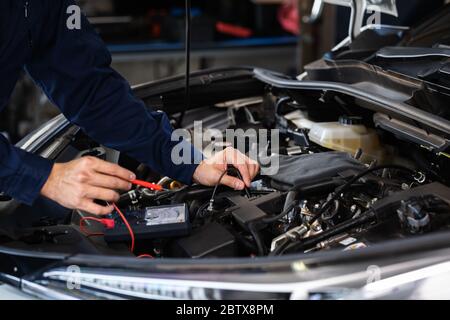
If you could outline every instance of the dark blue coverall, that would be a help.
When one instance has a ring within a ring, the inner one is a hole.
[[[171,126],[165,114],[160,112],[153,112],[146,107],[143,102],[134,97],[127,81],[111,68],[111,56],[98,35],[89,24],[83,15],[81,29],[70,30],[67,26],[69,15],[66,8],[74,4],[74,0],[0,0],[0,110],[5,107],[23,68],[44,91],[49,98],[71,122],[77,125],[92,138],[103,145],[125,153],[150,166],[153,170],[176,179],[187,184],[191,183],[192,176],[197,166],[194,161],[190,164],[175,165],[171,160],[171,150],[178,143],[171,140]],[[0,191],[23,203],[30,205],[36,200],[52,169],[52,161],[23,151],[10,144],[7,139],[0,134]],[[203,156],[189,144],[192,159],[196,158],[197,162]]]

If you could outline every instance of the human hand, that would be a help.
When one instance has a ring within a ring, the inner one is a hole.
[[[213,186],[217,185],[221,176],[227,169],[227,165],[233,165],[241,174],[243,181],[237,178],[225,174],[221,180],[220,183],[236,190],[243,190],[245,186],[250,187],[251,182],[258,173],[260,169],[259,163],[249,158],[234,148],[230,147],[216,154],[212,158],[202,161],[194,173],[193,180],[195,182],[207,186]]]
[[[79,209],[97,215],[107,215],[115,209],[110,205],[105,207],[95,203],[94,200],[102,200],[111,203],[118,201],[119,195],[116,190],[122,190],[126,191],[130,190],[132,186],[130,181],[136,178],[132,172],[114,164],[99,159],[94,157],[85,157],[67,163],[55,164],[46,183],[41,190],[41,194],[67,208],[72,209]]]

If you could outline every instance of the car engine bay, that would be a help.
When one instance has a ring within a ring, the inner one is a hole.
[[[297,252],[302,253],[334,249],[343,250],[360,249],[381,242],[445,229],[450,226],[450,190],[445,184],[445,176],[433,175],[434,170],[419,169],[400,156],[389,154],[389,147],[381,143],[377,130],[365,127],[363,117],[340,115],[336,122],[319,122],[312,124],[312,120],[304,117],[295,102],[287,98],[280,98],[277,102],[277,108],[286,103],[295,111],[277,116],[277,125],[282,135],[281,154],[277,154],[279,169],[275,174],[257,177],[250,187],[241,192],[224,187],[208,188],[200,186],[184,186],[164,176],[157,184],[165,188],[161,191],[139,188],[122,195],[119,205],[130,219],[148,225],[163,225],[170,228],[144,232],[141,240],[151,248],[151,256],[192,258],[225,257],[273,256]],[[241,107],[228,112],[232,128],[260,127],[258,102],[256,107]],[[127,232],[123,231],[120,236],[106,232],[106,240],[111,242],[129,239]],[[228,174],[239,177],[238,170],[229,167]],[[213,141],[226,146],[228,141]],[[141,176],[144,180],[151,181],[150,177]],[[291,120],[296,116],[297,125]],[[300,127],[303,122],[307,122],[307,126]]]
[[[370,123],[366,117],[336,113],[327,115],[327,122],[315,120],[320,114],[315,114],[289,97],[273,98],[276,113],[274,126],[281,132],[279,155],[267,150],[268,155],[277,157],[279,168],[273,175],[259,175],[245,191],[235,191],[223,186],[205,187],[198,185],[186,186],[168,177],[161,177],[146,166],[126,156],[97,144],[80,131],[71,131],[67,146],[56,161],[91,156],[117,163],[135,172],[138,179],[152,184],[137,187],[121,195],[114,213],[102,219],[77,210],[66,212],[64,220],[41,216],[32,226],[15,230],[14,241],[6,241],[6,245],[26,249],[136,256],[142,258],[193,258],[275,256],[292,253],[305,253],[329,250],[357,250],[387,241],[448,229],[450,225],[450,194],[447,157],[437,156],[428,167],[419,166],[425,161],[415,161],[431,154],[419,146],[399,140],[394,136]],[[231,128],[263,128],[268,125],[262,111],[266,98],[257,97],[214,106],[207,110],[208,120],[203,126],[221,131]],[[39,208],[49,211],[48,204],[21,209],[27,211]],[[230,166],[227,173],[239,177],[239,172]],[[225,147],[229,145],[229,141],[216,141],[212,143]],[[192,110],[189,115],[198,118],[201,111]]]
[[[146,258],[199,258],[260,257],[337,250],[359,250],[391,240],[403,239],[450,229],[450,148],[449,77],[448,20],[444,14],[428,24],[446,26],[442,33],[431,32],[422,40],[414,38],[415,28],[402,41],[397,30],[379,34],[370,29],[349,45],[329,53],[326,57],[305,67],[306,73],[296,78],[260,69],[240,68],[201,71],[191,76],[191,108],[184,111],[185,78],[176,77],[136,88],[134,93],[152,108],[165,111],[176,128],[184,128],[195,138],[195,121],[201,121],[199,149],[208,157],[212,151],[236,145],[236,139],[243,138],[239,151],[248,154],[256,147],[260,150],[256,155],[262,166],[275,162],[277,170],[258,176],[245,191],[236,191],[222,186],[208,187],[197,185],[187,186],[168,177],[161,176],[144,164],[94,141],[74,124],[57,133],[37,152],[58,162],[65,162],[89,156],[115,163],[134,172],[142,183],[129,192],[122,193],[112,215],[100,219],[82,211],[65,209],[42,197],[30,208],[0,194],[0,244],[9,248],[45,252],[78,253]],[[239,171],[229,167],[227,173],[239,177]],[[221,139],[211,139],[210,130],[220,134]],[[226,132],[231,129],[238,133],[230,138]],[[177,120],[186,111],[182,124]]]

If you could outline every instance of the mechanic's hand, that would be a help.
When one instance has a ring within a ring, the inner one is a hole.
[[[94,200],[102,200],[111,203],[118,201],[120,195],[114,190],[130,190],[132,186],[130,181],[135,179],[135,175],[131,172],[117,165],[109,163],[94,157],[83,157],[83,158],[62,164],[55,164],[47,181],[41,191],[42,195],[52,200],[69,209],[79,209],[97,215],[105,215],[111,213],[113,209],[112,205],[108,206],[102,206],[94,203]]]
[[[203,161],[197,168],[193,177],[194,182],[207,186],[215,186],[219,180],[224,171],[227,170],[227,165],[232,165],[239,170],[244,181],[239,180],[239,179],[226,174],[220,182],[222,184],[237,190],[243,190],[245,186],[250,187],[251,182],[258,173],[260,169],[259,164],[255,161],[247,157],[236,149],[229,147],[223,151],[215,154],[212,158]]]

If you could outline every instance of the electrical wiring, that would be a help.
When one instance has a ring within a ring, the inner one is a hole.
[[[201,206],[200,207],[197,211],[195,215],[195,217],[205,218],[206,214],[205,215],[205,210],[206,208],[206,212],[212,212],[214,209],[214,205],[215,199],[217,192],[219,186],[224,177],[229,171],[232,167],[228,166],[227,170],[224,171],[219,178],[217,183],[214,188],[212,195],[209,202]],[[245,190],[247,198],[250,198],[251,196],[250,192],[246,186],[244,190]],[[237,171],[237,175],[240,180],[243,180],[241,175],[239,171]]]
[[[251,198],[251,196],[250,192],[246,186],[245,185],[244,190],[246,194],[247,198]],[[240,172],[238,171],[240,170],[236,170],[236,173],[239,179],[243,181],[244,181],[244,180]]]
[[[126,226],[129,232],[131,240],[130,251],[132,253],[134,252],[135,246],[135,236],[133,231],[128,221],[125,216],[115,203],[113,203],[113,206],[114,208],[117,212]],[[154,258],[152,255],[148,254],[143,254],[141,255],[140,255],[136,258]]]
[[[264,223],[265,224],[270,224],[275,222],[279,220],[285,216],[289,213],[298,205],[298,201],[293,201],[279,214],[275,216],[265,217],[267,218],[262,218],[260,222]]]
[[[135,237],[134,232],[131,226],[125,216],[119,208],[117,204],[113,203],[112,205],[118,214],[125,225],[129,233],[131,242],[130,247],[130,251],[134,254],[135,246]],[[87,220],[95,221],[103,224],[107,228],[112,228],[115,221],[108,219],[104,219],[89,217],[85,217],[80,220],[80,228],[83,232],[84,227],[83,223]],[[155,191],[164,191],[162,186],[148,182],[139,180],[132,180],[131,183],[135,185],[154,190]],[[210,202],[210,206],[207,210],[212,211],[216,193],[219,186],[224,176],[227,174],[228,170],[225,170],[221,175],[214,189]],[[85,233],[89,236],[103,236],[105,233],[89,233],[86,229],[84,233]],[[140,258],[153,258],[153,256],[149,254],[143,254],[137,257]],[[111,220],[113,222],[111,227]]]
[[[121,211],[116,204],[113,204],[114,209],[115,209],[121,218],[128,230],[130,235],[131,240],[130,251],[133,252],[134,252],[135,244],[135,238],[134,233],[130,225],[125,216]]]
[[[297,201],[293,201],[288,207],[279,214],[275,216],[264,218],[260,220],[254,221],[249,223],[247,227],[254,240],[258,250],[258,255],[261,256],[265,255],[266,251],[266,249],[264,245],[260,235],[258,231],[258,226],[261,225],[267,225],[277,221],[278,220],[282,218],[286,215],[292,210],[293,210],[298,203]]]
[[[213,191],[213,193],[209,202],[208,211],[213,211],[213,207],[215,199],[215,196],[217,192],[217,190],[224,176],[227,174],[228,170],[225,170],[221,175]]]
[[[214,188],[213,193],[210,200],[209,204],[208,211],[212,211],[213,209],[213,205],[215,200],[215,196],[222,180],[224,177],[229,171],[230,170],[235,168],[231,166],[227,166],[229,167],[221,174],[217,183]],[[246,186],[244,189],[247,197],[250,198],[251,196],[250,192]],[[243,180],[242,176],[238,170],[236,170],[236,173],[239,179],[243,181]]]
[[[438,152],[438,156],[443,156],[450,159],[450,154],[444,152],[440,152],[439,154]]]
[[[416,172],[408,168],[402,166],[394,165],[381,165],[383,166],[378,166],[370,168],[366,170],[355,176],[342,186],[336,189],[333,195],[320,209],[308,224],[311,225],[318,220],[321,216],[331,205],[335,200],[339,198],[342,193],[343,193],[356,182],[363,177],[373,172],[385,169],[391,169],[400,170],[406,172],[410,174],[414,177]]]
[[[279,255],[287,249],[287,248],[291,243],[291,241],[288,241],[284,243],[276,248],[274,248],[276,249],[267,255],[271,257]]]
[[[219,178],[219,179],[216,185],[215,186],[211,199],[214,199],[217,192],[217,190],[222,180],[227,173],[227,170],[225,170],[221,175]]]
[[[147,258],[154,259],[154,257],[152,255],[148,254],[143,254],[136,257],[140,259],[144,258]]]
[[[118,214],[128,230],[130,237],[131,242],[130,247],[130,252],[134,254],[135,246],[135,235],[133,230],[131,226],[125,216],[119,208],[115,202],[112,205]],[[151,188],[156,191],[164,189],[159,185],[139,180],[134,180],[130,182],[135,185],[141,186],[145,188]],[[106,221],[111,219],[103,219],[93,218],[89,217],[89,220],[97,221],[105,225],[105,227],[111,227],[111,224]],[[143,254],[137,257],[142,258],[146,257],[149,258],[153,258],[153,256],[149,254]],[[103,234],[97,234],[100,235],[105,235]]]
[[[164,190],[162,186],[157,184],[151,183],[146,181],[138,180],[132,180],[131,182],[132,184],[146,188],[157,191],[161,191]]]
[[[260,235],[258,231],[255,223],[249,223],[248,225],[248,229],[254,240],[258,251],[258,255],[261,256],[262,256],[265,254],[266,250]]]
[[[84,222],[87,221],[94,221],[100,223],[107,228],[113,228],[114,226],[114,220],[110,219],[104,219],[92,217],[82,217],[80,220],[80,230],[84,233],[89,237],[96,236],[104,236],[104,233],[92,233],[85,229]],[[132,241],[131,248],[130,246],[130,251],[133,252],[134,250],[134,234],[131,228],[131,227],[123,214],[115,204],[113,204],[114,207],[121,217],[121,218],[127,226],[128,230],[129,230]],[[142,254],[136,257],[140,259],[143,258],[147,258],[154,259],[153,255],[147,254]]]
[[[417,179],[415,176],[417,172],[405,167],[396,165],[383,165],[370,168],[358,174],[341,186],[336,189],[330,199],[325,202],[313,218],[307,224],[311,225],[320,219],[322,215],[338,198],[361,178],[371,173],[385,169],[391,169],[403,171],[411,175],[413,179]],[[270,253],[270,256],[274,256],[279,255],[294,248],[307,248],[309,244],[314,245],[321,239],[326,238],[324,235],[330,236],[338,233],[338,230],[347,230],[350,226],[359,225],[373,218],[370,213],[359,218],[345,222],[333,229],[325,232],[322,234],[303,243],[301,242],[293,242],[289,241],[278,247],[275,251]]]
[[[93,233],[85,229],[85,227],[84,222],[89,221],[94,221],[100,223],[107,228],[112,226],[113,224],[111,219],[103,219],[92,217],[82,217],[81,219],[80,217],[79,227],[81,231],[89,237],[96,236],[102,236],[105,234],[103,233]]]

